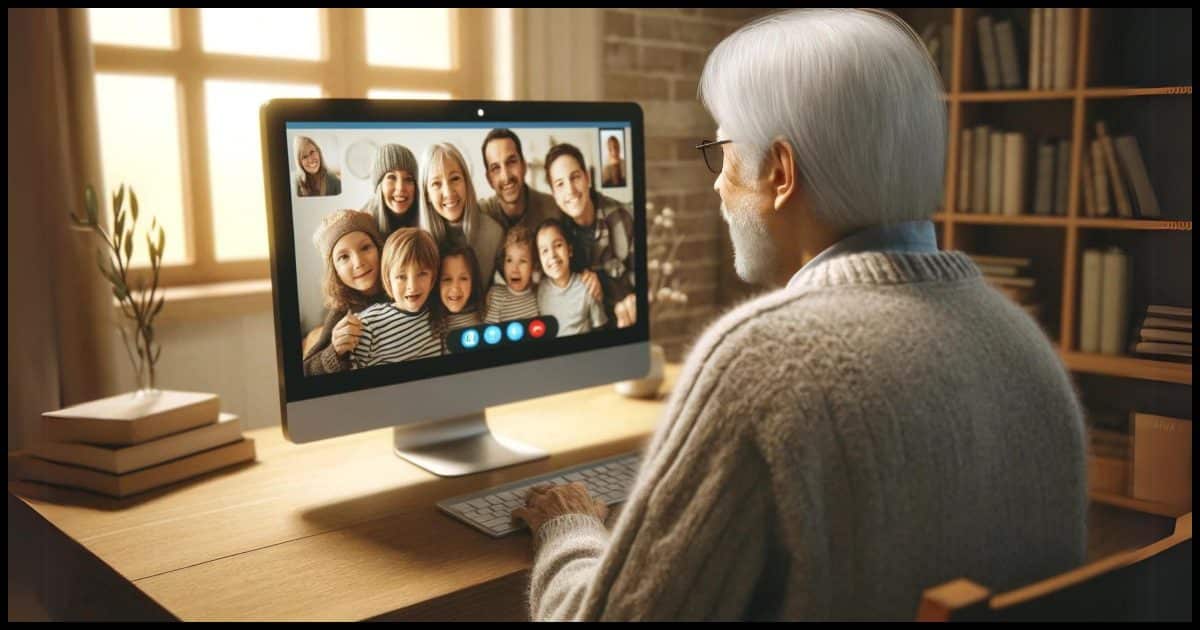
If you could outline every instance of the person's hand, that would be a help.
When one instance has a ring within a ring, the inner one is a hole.
[[[513,510],[512,517],[526,522],[534,535],[543,524],[556,517],[571,514],[593,515],[603,521],[608,513],[608,508],[604,503],[592,499],[585,485],[580,482],[574,482],[564,485],[542,485],[531,488],[526,498],[526,506]]]
[[[347,313],[335,326],[332,332],[332,344],[337,355],[344,355],[353,350],[357,345],[362,333],[362,329],[361,320],[353,313]]]
[[[636,323],[636,294],[632,293],[613,306],[618,328],[623,328],[631,326]]]
[[[582,281],[591,297],[598,303],[603,302],[603,294],[601,284],[598,275],[592,269],[586,269],[580,273]]]

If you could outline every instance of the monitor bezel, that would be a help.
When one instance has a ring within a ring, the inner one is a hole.
[[[608,348],[649,342],[643,111],[636,103],[600,102],[546,102],[469,100],[449,101],[353,99],[275,99],[262,106],[260,112],[276,343],[281,406],[285,431],[287,423],[286,404],[457,374]],[[386,123],[475,123],[493,121],[498,127],[508,123],[569,123],[582,122],[629,122],[632,141],[626,152],[632,180],[638,321],[628,328],[588,333],[545,342],[458,355],[451,355],[324,375],[304,376],[300,346],[302,342],[291,187],[290,151],[286,144],[287,123],[375,122]]]

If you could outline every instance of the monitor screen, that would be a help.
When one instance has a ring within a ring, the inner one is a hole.
[[[284,403],[647,341],[644,191],[641,158],[641,111],[633,104],[607,104],[378,101],[324,99],[274,101],[263,108],[263,125],[282,396]]]

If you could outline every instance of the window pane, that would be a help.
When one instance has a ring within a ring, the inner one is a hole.
[[[164,265],[188,261],[190,237],[185,234],[176,89],[174,77],[141,76],[97,73],[95,80],[104,184],[109,190],[104,192],[104,207],[110,210],[111,194],[122,182],[136,190],[139,203],[139,218],[135,235],[133,265],[146,266],[150,263],[144,234],[152,216],[162,225],[166,234],[166,244],[163,259]]]
[[[375,99],[423,99],[440,100],[449,99],[451,96],[449,92],[441,91],[421,91],[407,90],[385,89],[370,89],[367,94],[368,98]]]
[[[272,98],[321,96],[321,88],[315,85],[258,83],[210,80],[206,84],[206,106],[210,176],[212,184],[212,207],[216,256],[219,261],[266,258],[269,253],[261,150],[259,109],[261,105]]]
[[[319,8],[259,9],[233,8],[203,8],[201,14],[203,48],[205,52],[315,60],[322,59]]]
[[[171,8],[89,8],[88,13],[91,41],[97,44],[107,44],[154,48],[174,48],[174,32],[171,19]]]
[[[368,64],[376,65],[449,70],[451,65],[450,9],[442,8],[367,8],[365,13],[368,55]]]

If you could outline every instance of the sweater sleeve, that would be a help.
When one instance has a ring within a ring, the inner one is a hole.
[[[538,620],[574,620],[737,619],[744,616],[766,562],[771,514],[769,474],[749,435],[747,418],[718,403],[716,393],[695,387],[665,430],[660,446],[643,465],[628,503],[624,507],[609,538],[597,519],[576,515],[556,518],[539,529],[530,592],[531,618]]]

